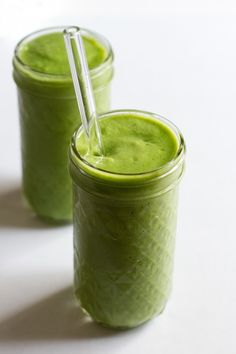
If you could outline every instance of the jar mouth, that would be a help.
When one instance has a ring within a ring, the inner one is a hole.
[[[54,74],[46,73],[34,69],[22,61],[19,55],[20,47],[25,44],[29,41],[40,36],[51,33],[63,33],[64,29],[69,26],[58,26],[56,27],[51,27],[35,31],[29,34],[20,40],[17,44],[14,51],[14,59],[18,65],[20,65],[24,70],[45,78],[50,79],[60,79],[71,80],[70,74]],[[97,41],[106,49],[107,55],[104,61],[100,64],[94,68],[90,69],[90,73],[92,77],[93,77],[100,73],[106,68],[108,63],[112,63],[114,59],[114,54],[111,46],[108,40],[103,36],[95,32],[85,28],[81,28],[82,35],[86,36],[86,37],[95,39]]]
[[[177,139],[178,143],[178,149],[173,159],[155,169],[148,171],[136,173],[122,173],[105,170],[93,165],[82,157],[76,147],[76,141],[78,137],[83,131],[83,126],[76,130],[72,137],[71,144],[71,153],[72,163],[76,166],[80,167],[85,173],[92,174],[97,171],[102,173],[104,179],[104,176],[111,177],[119,177],[120,180],[122,177],[126,180],[131,178],[142,179],[150,179],[156,177],[163,177],[172,172],[177,168],[178,168],[180,164],[184,162],[186,150],[185,142],[182,134],[178,128],[171,121],[164,117],[160,115],[150,112],[132,109],[124,109],[120,110],[116,110],[110,111],[100,115],[97,119],[101,119],[122,114],[125,115],[125,114],[140,115],[156,119],[168,126],[175,135]]]

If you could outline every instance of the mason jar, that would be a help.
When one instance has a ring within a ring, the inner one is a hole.
[[[21,56],[21,52],[31,41],[48,34],[61,33],[63,41],[63,27],[40,30],[31,34],[20,41],[16,47],[13,60],[13,76],[17,87],[21,137],[22,170],[23,180],[23,192],[26,199],[36,214],[43,218],[59,222],[70,221],[72,217],[72,189],[68,169],[68,150],[71,137],[74,131],[81,123],[69,69],[67,74],[44,73],[44,69],[36,69],[28,63],[26,64]],[[83,28],[82,33],[83,37],[96,42],[106,53],[104,61],[90,70],[90,74],[96,103],[96,108],[99,113],[107,111],[110,107],[110,86],[113,75],[113,53],[110,44],[102,35]],[[40,53],[40,44],[36,49],[39,56],[49,55],[46,53]],[[60,58],[55,56],[55,63]]]
[[[177,127],[164,118],[152,113],[127,110],[129,111],[111,111],[101,116],[100,120],[123,114],[139,114],[150,119],[158,120],[167,126],[176,137],[178,144],[178,151],[173,159],[159,168],[150,172],[131,174],[113,173],[95,167],[85,160],[78,151],[76,143],[77,138],[82,132],[82,127],[73,136],[70,149],[70,172],[73,183],[74,213],[74,287],[75,295],[81,306],[94,320],[106,326],[121,328],[128,328],[137,326],[161,313],[165,307],[171,291],[177,214],[178,188],[184,169],[185,147],[184,139]]]

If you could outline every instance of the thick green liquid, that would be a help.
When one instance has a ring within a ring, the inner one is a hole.
[[[71,181],[68,171],[68,150],[71,137],[76,128],[80,126],[81,122],[76,101],[68,64],[62,32],[54,32],[38,36],[21,44],[13,61],[14,69],[13,75],[17,85],[20,118],[23,182],[24,195],[33,209],[39,216],[56,221],[70,221],[72,217],[72,190]],[[108,49],[90,34],[84,37],[84,43],[89,66],[91,70],[91,76],[95,99],[98,112],[103,112],[109,110],[110,100],[110,83],[112,76],[112,61],[104,63],[108,56]]]
[[[132,113],[117,113],[100,119],[100,123],[105,151],[105,157],[99,157],[89,152],[83,133],[77,136],[76,147],[83,161],[71,151],[70,171],[74,184],[74,269],[75,294],[81,305],[96,321],[110,327],[125,328],[137,326],[163,311],[171,290],[177,210],[178,185],[183,169],[182,163],[168,173],[160,175],[158,171],[176,158],[180,144],[174,132],[168,125],[147,115]]]
[[[35,71],[40,72],[45,74],[64,75],[70,75],[70,70],[66,53],[65,46],[63,38],[62,33],[50,33],[36,38],[28,42],[20,48],[18,56],[23,63],[28,66]],[[101,45],[92,38],[83,37],[83,41],[90,70],[102,64],[105,60],[107,56],[107,52],[102,45]]]
[[[100,119],[100,126],[105,154],[103,157],[97,156],[96,148],[96,144],[93,142],[94,149],[88,153],[88,146],[84,134],[80,136],[77,142],[77,148],[81,156],[91,164],[100,169],[111,172],[126,174],[135,174],[153,171],[172,160],[175,156],[178,149],[178,142],[173,132],[164,124],[159,121],[138,115],[128,114],[123,114],[110,118]]]

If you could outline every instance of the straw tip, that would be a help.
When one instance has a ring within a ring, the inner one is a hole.
[[[77,26],[70,26],[66,28],[63,30],[63,33],[66,35],[68,35],[72,37],[79,32],[80,32],[80,28]]]

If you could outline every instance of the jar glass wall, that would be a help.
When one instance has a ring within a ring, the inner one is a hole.
[[[16,47],[13,62],[13,76],[17,86],[21,135],[22,169],[24,194],[29,204],[39,216],[56,221],[69,221],[72,217],[72,191],[71,182],[68,171],[68,150],[71,137],[74,131],[81,123],[70,74],[50,74],[25,63],[21,56],[21,52],[31,41],[50,34],[61,33],[62,37],[63,28],[50,28],[33,33],[22,40]],[[113,53],[109,43],[102,35],[84,29],[82,33],[85,38],[97,43],[106,53],[104,60],[98,65],[93,67],[90,71],[97,109],[99,113],[107,111],[110,107],[110,85],[113,75]],[[36,48],[40,52],[40,47]]]
[[[174,134],[178,142],[178,150],[176,156],[172,160],[156,170],[145,173],[131,174],[114,173],[101,170],[91,165],[81,157],[76,147],[76,141],[82,129],[75,133],[72,140],[70,151],[70,172],[73,182],[74,206],[74,275],[75,295],[81,306],[94,320],[108,326],[122,328],[128,328],[137,326],[163,311],[171,290],[177,213],[178,187],[184,168],[185,144],[182,136],[178,129],[169,121],[157,115],[145,112],[138,112],[145,117],[158,120],[169,127]],[[102,115],[100,119],[112,117],[118,115],[137,112],[138,111],[113,111]]]

